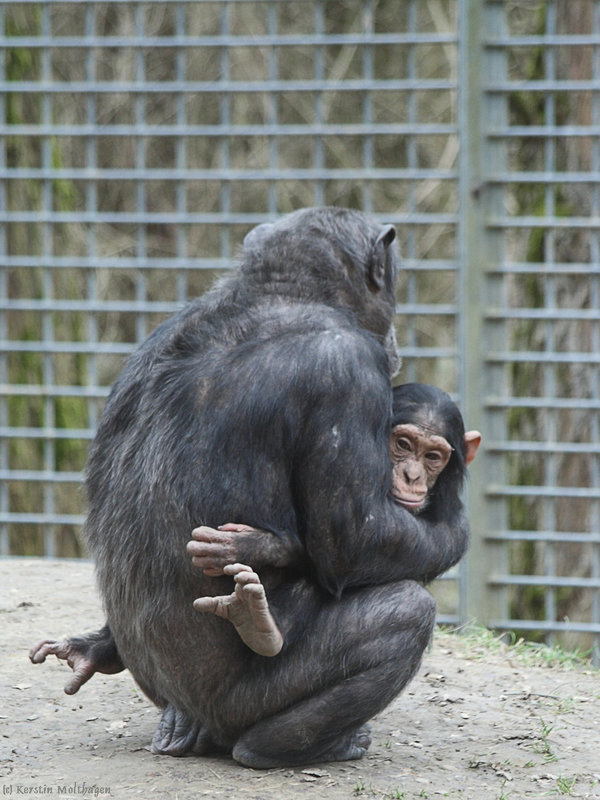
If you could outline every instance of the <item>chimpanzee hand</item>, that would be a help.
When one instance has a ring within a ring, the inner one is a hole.
[[[66,694],[72,695],[97,672],[108,674],[117,673],[125,669],[119,654],[111,631],[108,626],[104,626],[101,630],[87,635],[63,640],[44,640],[35,645],[30,651],[29,657],[33,664],[43,663],[48,655],[55,655],[60,659],[66,660],[73,671],[72,675],[65,685],[64,690]]]
[[[304,548],[296,537],[281,537],[268,531],[258,530],[244,524],[228,523],[216,529],[205,526],[200,526],[192,531],[193,539],[187,543],[187,553],[192,556],[193,565],[202,569],[207,576],[214,577],[222,575],[224,566],[238,563],[251,563],[254,569],[269,567],[285,568],[291,565],[299,565],[305,557]]]
[[[223,575],[223,568],[227,565],[241,561],[239,554],[243,550],[241,538],[238,534],[252,532],[268,536],[272,535],[243,524],[228,523],[216,529],[205,526],[200,526],[192,531],[193,539],[187,543],[187,551],[192,557],[192,564],[202,569],[207,576],[213,577]]]

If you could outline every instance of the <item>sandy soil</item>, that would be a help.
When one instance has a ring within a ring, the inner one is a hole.
[[[246,770],[228,758],[173,758],[153,756],[148,749],[159,715],[126,672],[116,676],[96,676],[72,698],[61,691],[69,667],[53,658],[36,667],[26,657],[30,645],[47,635],[55,637],[99,627],[102,615],[89,563],[13,559],[0,561],[0,629],[3,633],[0,678],[0,791],[3,798],[29,795],[73,798],[109,796],[113,798],[145,797],[178,800],[243,796],[252,800],[367,798],[460,798],[494,800],[552,797],[600,798],[600,671],[524,665],[512,649],[481,647],[448,634],[437,635],[418,676],[401,697],[373,722],[373,745],[363,761],[264,771]]]

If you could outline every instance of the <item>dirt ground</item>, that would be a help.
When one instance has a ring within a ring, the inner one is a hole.
[[[137,688],[127,672],[116,676],[95,676],[76,696],[68,697],[61,691],[69,667],[52,657],[43,665],[32,666],[27,657],[29,646],[47,635],[60,636],[98,627],[103,620],[90,563],[12,559],[0,561],[0,626],[3,636],[0,677],[0,790],[4,798],[28,795],[73,798],[108,796],[115,799],[136,797],[178,800],[243,796],[247,800],[370,798],[464,798],[470,800],[499,800],[564,796],[600,799],[600,672],[590,669],[529,666],[514,649],[477,644],[446,633],[438,633],[418,675],[405,693],[372,723],[373,744],[362,761],[263,771],[244,769],[227,757],[175,759],[151,755],[148,748],[160,714]]]

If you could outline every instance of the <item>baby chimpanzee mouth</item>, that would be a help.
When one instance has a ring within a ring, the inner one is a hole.
[[[412,511],[421,509],[425,504],[425,497],[412,497],[398,496],[394,494],[394,501],[399,504]]]

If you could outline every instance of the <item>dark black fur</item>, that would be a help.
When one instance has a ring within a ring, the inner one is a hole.
[[[89,458],[87,482],[90,509],[86,528],[110,625],[121,659],[147,694],[165,710],[154,744],[155,751],[176,755],[222,747],[243,764],[262,767],[361,757],[369,744],[365,722],[392,700],[414,674],[432,630],[435,608],[430,595],[415,582],[443,572],[463,554],[468,533],[460,515],[433,524],[415,517],[392,501],[388,443],[390,412],[389,354],[385,351],[395,306],[396,259],[391,244],[394,232],[361,213],[339,209],[309,209],[291,215],[247,238],[242,267],[208,294],[159,327],[132,357],[111,393]],[[283,570],[264,583],[284,607],[289,637],[281,654],[270,660],[250,652],[227,621],[193,612],[192,601],[198,596],[230,593],[230,578],[210,579],[192,567],[185,548],[192,528],[202,523],[214,526],[236,519],[271,531],[291,549],[304,551],[307,566],[294,576]]]
[[[419,515],[424,519],[436,522],[440,521],[449,513],[455,517],[462,512],[461,492],[467,473],[464,421],[458,407],[444,391],[434,386],[420,383],[410,383],[398,386],[393,389],[392,427],[400,423],[417,425],[445,438],[453,449],[450,460],[433,487],[429,494],[427,508]]]

